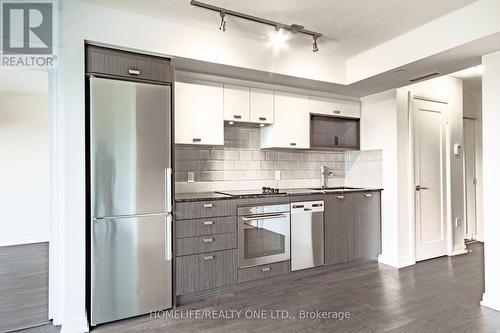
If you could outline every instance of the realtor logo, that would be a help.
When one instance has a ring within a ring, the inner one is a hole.
[[[53,50],[53,4],[50,2],[2,2],[2,8],[3,54],[52,54]]]

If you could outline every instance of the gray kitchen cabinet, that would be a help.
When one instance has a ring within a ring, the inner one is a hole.
[[[186,295],[197,292],[214,288],[236,284],[237,276],[238,250],[228,250],[178,257],[176,261],[176,295]]]
[[[226,217],[214,217],[202,219],[180,220],[176,225],[176,238],[194,237],[198,236],[215,234],[232,233],[237,232],[237,222],[235,216],[228,216]]]
[[[86,45],[86,72],[100,74],[118,76],[126,78],[130,78],[161,82],[171,82],[173,77],[172,70],[169,59],[160,57],[112,49],[91,45]]]
[[[357,150],[360,146],[360,123],[359,119],[354,119],[311,115],[311,149],[324,150],[349,149]]]
[[[215,217],[236,215],[236,200],[214,200],[212,201],[205,201],[183,202],[176,204],[175,215],[177,220],[187,219],[191,219]]]
[[[372,258],[378,256],[381,251],[381,193],[378,191],[371,191],[369,192],[358,192],[354,193],[354,209],[355,230],[356,258]]]
[[[229,249],[233,249],[237,247],[237,233],[226,233],[222,234],[208,235],[196,237],[181,238],[176,240],[176,255],[179,256],[208,252]]]
[[[238,282],[241,283],[249,281],[262,279],[270,277],[290,273],[290,260],[284,261],[270,264],[250,267],[244,268],[238,270]]]
[[[337,194],[330,194],[325,196],[325,264],[334,264],[351,261],[355,259],[355,237],[354,206],[354,193],[339,193]]]

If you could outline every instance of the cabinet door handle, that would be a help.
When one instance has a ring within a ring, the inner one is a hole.
[[[236,119],[240,119],[243,117],[240,115],[234,115],[232,116]]]
[[[192,142],[201,142],[202,141],[201,138],[194,138],[193,137]]]
[[[129,69],[128,72],[130,75],[139,75],[141,74],[140,70],[134,69]]]
[[[296,143],[295,142],[291,142],[290,145],[291,146],[296,146]]]
[[[203,241],[205,243],[210,243],[214,241],[214,239],[212,238],[204,238]]]
[[[373,194],[364,194],[364,196],[368,198],[373,196],[371,195]]]
[[[204,221],[203,224],[206,225],[213,225],[213,221]]]
[[[203,256],[203,258],[205,261],[212,260],[214,259],[214,255],[209,255],[211,256]]]
[[[344,199],[344,196],[342,195],[340,195],[335,197],[338,199]]]
[[[203,204],[203,208],[210,208],[214,207],[214,204],[212,203],[208,203],[210,204]]]
[[[335,114],[339,114],[342,112],[339,110],[334,110],[333,113]]]
[[[259,117],[259,120],[261,121],[265,121],[268,119],[265,117]]]
[[[264,267],[262,268],[261,269],[262,272],[267,272],[271,270],[271,267]]]

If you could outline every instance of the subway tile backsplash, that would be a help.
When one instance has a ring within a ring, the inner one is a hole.
[[[264,186],[282,188],[304,188],[320,186],[320,165],[325,165],[333,172],[333,176],[326,177],[328,186],[377,187],[382,187],[382,150],[340,152],[318,151],[259,150],[260,129],[251,127],[225,126],[225,146],[204,146],[176,145],[175,177],[176,183],[176,193],[233,190],[246,190],[259,189]],[[187,183],[188,172],[194,172],[194,183]],[[279,180],[275,180],[278,173]]]

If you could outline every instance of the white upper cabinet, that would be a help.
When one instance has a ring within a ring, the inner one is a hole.
[[[318,114],[352,118],[360,118],[361,113],[360,108],[360,103],[356,102],[346,101],[341,101],[319,97],[310,96],[309,112],[313,114]]]
[[[224,145],[224,113],[223,84],[200,82],[192,81],[194,82],[175,82],[175,143],[180,144]]]
[[[309,97],[307,96],[285,93],[275,92],[274,97],[274,123],[267,127],[261,128],[261,148],[286,148],[309,149],[310,145],[310,124],[309,103]]]
[[[274,91],[256,88],[250,88],[250,122],[255,123],[272,124],[274,120]]]
[[[247,87],[228,85],[224,84],[224,120],[238,122],[250,122],[250,89]]]

